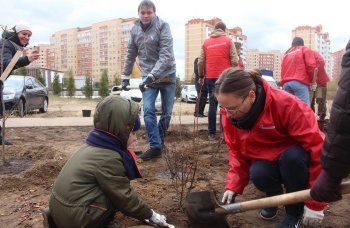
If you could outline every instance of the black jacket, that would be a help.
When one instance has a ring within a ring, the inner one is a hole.
[[[202,88],[202,91],[207,91],[207,89],[205,77],[204,78],[204,83],[201,89],[201,85],[198,82],[199,78],[198,63],[198,58],[199,57],[195,58],[194,62],[194,66],[195,82],[195,86],[197,91],[200,91]]]
[[[350,100],[350,39],[346,47],[346,51],[342,59],[342,69],[340,77],[339,86],[332,106],[330,119],[330,123],[327,129],[327,134],[321,158],[321,160],[324,170],[330,175],[335,178],[344,178],[349,174],[350,170]]]
[[[5,38],[0,40],[0,54],[1,56],[1,52],[3,57],[1,62],[0,63],[0,71],[2,74],[1,68],[1,64],[3,65],[3,69],[2,70],[4,71],[10,62],[12,58],[18,50],[22,51],[24,47],[22,46],[21,46],[17,33],[14,31],[5,31],[1,36]],[[13,69],[16,69],[30,64],[30,62],[27,56],[24,56],[20,57],[15,66]],[[4,50],[3,47],[3,43],[4,45]]]

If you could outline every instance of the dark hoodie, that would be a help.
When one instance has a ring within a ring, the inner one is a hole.
[[[10,62],[13,56],[15,55],[16,51],[22,51],[25,46],[27,46],[28,45],[23,46],[21,45],[17,34],[14,28],[13,28],[9,30],[5,30],[2,35],[2,39],[0,41],[0,57],[2,53],[2,60],[0,63],[0,72],[2,73],[6,68]],[[21,57],[20,57],[15,66],[13,69],[15,69],[26,66],[30,64],[30,62],[27,56],[23,56]]]

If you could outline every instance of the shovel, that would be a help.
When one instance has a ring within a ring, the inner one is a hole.
[[[200,224],[204,222],[215,222],[215,220],[222,221],[220,222],[226,221],[224,215],[237,213],[251,210],[275,207],[283,205],[293,204],[303,202],[312,199],[310,195],[310,189],[304,190],[270,197],[254,200],[243,202],[239,202],[231,204],[224,205],[220,205],[216,199],[215,195],[213,191],[192,192],[187,195],[185,206],[186,211],[190,221],[194,224]],[[340,184],[340,194],[346,194],[350,193],[350,181]]]

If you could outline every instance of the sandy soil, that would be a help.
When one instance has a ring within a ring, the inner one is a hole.
[[[0,166],[0,227],[42,227],[41,209],[47,206],[52,185],[61,168],[69,157],[84,141],[91,127],[42,127],[38,128],[7,128],[7,136],[15,145],[6,147],[5,157],[8,164]],[[225,183],[225,177],[228,167],[226,146],[219,141],[209,142],[207,138],[206,126],[200,126],[196,128],[190,125],[172,125],[166,140],[167,151],[162,158],[146,162],[138,161],[140,170],[143,175],[143,179],[132,182],[132,186],[144,199],[155,210],[166,215],[170,223],[174,224],[178,227],[192,227],[184,211],[183,202],[186,191],[181,194],[181,184],[190,187],[190,181],[181,181],[181,177],[187,174],[192,174],[196,159],[198,157],[198,163],[191,191],[214,190],[219,198],[221,198]],[[341,201],[331,204],[326,211],[326,216],[322,227],[350,227],[349,206],[350,196],[348,195]],[[259,219],[257,210],[228,216],[227,219],[232,227],[274,227],[284,214],[283,207],[280,207],[278,219],[268,222]],[[69,112],[79,112],[87,107],[94,108],[95,102],[76,102],[66,100],[64,104],[57,101],[52,103],[48,113],[39,115],[54,115],[54,107],[62,107],[57,112],[64,113],[64,117]],[[246,188],[242,196],[237,197],[237,201],[245,201],[259,198],[264,196],[250,184]],[[146,133],[141,129],[138,142],[132,147],[136,151],[143,151],[148,149]],[[125,227],[143,224],[140,221],[118,214],[115,220]]]

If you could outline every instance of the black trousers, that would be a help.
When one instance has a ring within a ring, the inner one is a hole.
[[[197,90],[197,100],[195,108],[195,114],[204,114],[204,110],[206,105],[207,100],[208,92],[207,90],[202,90],[200,93],[200,90]]]

